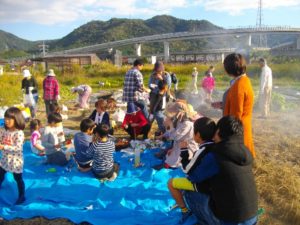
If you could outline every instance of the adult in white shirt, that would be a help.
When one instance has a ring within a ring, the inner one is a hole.
[[[261,68],[260,90],[260,94],[259,96],[261,115],[264,118],[268,117],[270,113],[270,108],[272,92],[272,71],[268,65],[266,59],[262,58],[259,59],[259,64]]]
[[[191,93],[198,94],[197,83],[198,72],[196,67],[193,68],[192,76],[192,80],[193,92]]]

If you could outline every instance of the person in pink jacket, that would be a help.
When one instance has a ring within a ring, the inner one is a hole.
[[[210,66],[208,70],[207,72],[206,70],[205,76],[202,81],[202,87],[206,95],[206,101],[211,102],[212,100],[212,93],[215,87],[215,80],[212,74],[212,73],[214,70],[214,66]]]

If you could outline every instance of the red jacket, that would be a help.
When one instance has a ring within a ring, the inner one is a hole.
[[[148,124],[148,122],[141,110],[140,110],[135,113],[128,114],[128,112],[125,116],[124,120],[122,124],[122,128],[125,128],[125,125],[128,125],[132,123],[138,123],[139,125],[133,129],[135,129],[136,136],[137,135],[141,134],[141,128],[146,125]]]

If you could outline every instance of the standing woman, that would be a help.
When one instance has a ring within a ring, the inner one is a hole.
[[[35,78],[33,77],[28,69],[24,69],[23,71],[23,75],[22,86],[21,88],[23,92],[24,98],[23,103],[24,101],[24,105],[29,107],[30,109],[31,117],[34,118],[35,118],[37,109],[38,97],[38,86]]]
[[[249,78],[246,74],[246,60],[241,54],[233,53],[225,57],[224,64],[224,68],[227,74],[233,78],[231,85],[228,91],[226,98],[224,110],[224,116],[230,115],[234,116],[242,121],[244,129],[244,143],[248,148],[255,158],[255,154],[252,133],[252,116],[254,100],[254,94],[251,83]]]

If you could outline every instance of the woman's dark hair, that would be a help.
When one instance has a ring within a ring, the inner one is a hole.
[[[32,133],[35,129],[36,130],[37,127],[40,126],[41,126],[41,121],[38,119],[33,119],[30,123],[30,129]]]
[[[101,138],[106,137],[107,137],[109,133],[109,129],[110,129],[108,125],[106,124],[99,124],[99,126],[98,124],[94,130],[94,133],[99,135]]]
[[[93,128],[95,126],[95,122],[93,120],[89,119],[83,119],[80,124],[80,128],[81,132],[85,132],[89,129]]]
[[[243,136],[244,131],[243,130],[243,125],[241,121],[235,117],[233,116],[225,116],[220,119],[217,124],[218,133],[219,137],[223,140],[224,139],[230,138],[228,137],[235,135],[239,136]]]
[[[10,107],[5,111],[4,118],[7,118],[14,119],[15,124],[15,128],[19,130],[24,130],[25,128],[25,120],[23,115],[20,109],[16,107]],[[6,125],[4,125],[5,129],[8,129]]]
[[[212,140],[214,136],[216,130],[216,126],[215,122],[211,119],[207,117],[202,117],[198,119],[194,122],[194,134],[199,133],[201,137],[202,140],[207,141]]]
[[[62,122],[62,117],[59,113],[55,112],[49,114],[47,119],[49,124],[52,123],[58,123]]]
[[[236,53],[232,53],[232,54],[227,55],[223,63],[225,71],[230,75],[232,75],[236,77],[246,73],[246,61],[244,57],[240,54]]]

